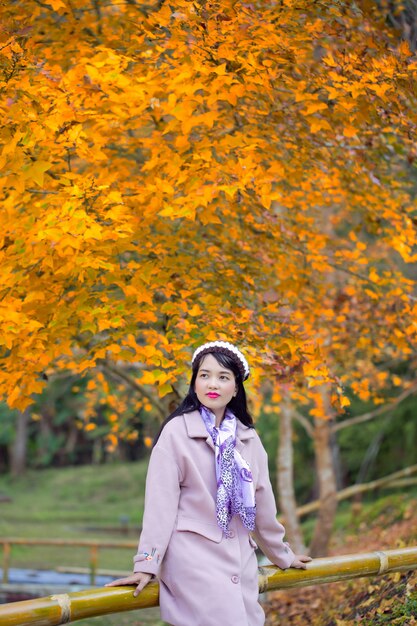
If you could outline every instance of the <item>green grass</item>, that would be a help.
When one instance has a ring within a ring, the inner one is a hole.
[[[375,494],[364,494],[358,507],[352,505],[352,498],[339,502],[333,528],[333,540],[339,535],[343,537],[346,532],[360,532],[361,526],[365,524],[367,526],[373,523],[386,524],[391,524],[402,519],[410,505],[410,500],[417,499],[417,489],[414,487],[403,491],[396,489],[382,489]],[[303,535],[307,545],[311,540],[316,522],[317,513],[313,513],[303,518],[302,525]]]
[[[5,516],[12,523],[25,521],[28,513],[32,523],[90,522],[106,524],[117,523],[120,515],[126,514],[137,520],[142,516],[144,488],[147,462],[139,463],[112,464],[95,466],[86,466],[30,471],[22,477],[16,479],[6,476],[0,478],[0,492],[9,496],[14,500],[10,503],[0,503]],[[27,507],[25,512],[21,507]]]
[[[90,540],[137,541],[143,512],[144,490],[147,462],[139,463],[76,467],[30,471],[24,476],[16,479],[6,476],[0,477],[0,493],[11,498],[12,502],[0,502],[0,537],[83,539]],[[87,548],[13,546],[12,551],[12,565],[22,567],[40,567],[61,565],[88,566],[89,552]],[[117,570],[131,570],[132,554],[129,550],[100,550],[98,566]],[[128,517],[132,531],[127,535],[117,531],[121,526],[121,517]],[[117,530],[105,530],[111,527]]]

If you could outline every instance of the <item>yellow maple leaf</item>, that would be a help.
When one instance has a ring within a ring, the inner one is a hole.
[[[302,111],[303,115],[310,115],[318,111],[327,109],[328,107],[329,106],[325,103],[320,101],[315,101],[307,104],[307,108]]]
[[[51,168],[53,164],[43,160],[39,160],[34,162],[33,164],[28,167],[24,173],[26,179],[32,180],[36,183],[41,187],[44,185],[44,176],[45,172]]]
[[[310,125],[310,129],[312,133],[316,133],[320,131],[321,130],[332,130],[331,126],[327,120],[323,119],[315,118],[313,118],[309,121]]]
[[[343,407],[350,406],[351,402],[350,401],[347,397],[342,395],[340,398],[340,406]]]
[[[224,75],[226,72],[226,63],[224,63],[212,70],[212,71],[219,75]]]
[[[56,11],[57,11],[62,8],[66,9],[67,8],[65,4],[62,0],[44,0],[45,4],[49,5],[50,6]]]
[[[201,307],[197,304],[195,304],[192,308],[188,309],[189,316],[190,315],[194,317],[200,315],[201,315],[202,311]]]
[[[349,125],[346,125],[343,130],[343,134],[344,136],[349,138],[354,136],[357,135],[357,131],[353,126]]]

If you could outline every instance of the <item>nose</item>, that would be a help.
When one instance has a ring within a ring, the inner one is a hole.
[[[217,382],[215,378],[211,378],[209,381],[209,385],[208,383],[209,388],[217,388]]]

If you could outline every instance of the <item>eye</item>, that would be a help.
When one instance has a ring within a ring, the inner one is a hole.
[[[220,378],[225,380],[229,380],[230,379],[229,376],[225,375],[221,375]]]

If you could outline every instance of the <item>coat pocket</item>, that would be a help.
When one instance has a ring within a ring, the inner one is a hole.
[[[206,522],[195,519],[182,516],[178,516],[176,531],[186,531],[196,533],[214,542],[218,543],[222,540],[223,532],[221,528],[216,524],[210,524]]]

